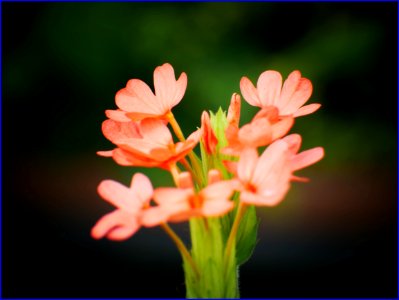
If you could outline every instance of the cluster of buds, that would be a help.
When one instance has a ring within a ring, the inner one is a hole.
[[[260,206],[273,206],[279,203],[287,193],[291,181],[306,181],[306,178],[296,176],[292,173],[320,160],[324,154],[323,149],[319,147],[298,153],[301,143],[301,136],[297,134],[286,135],[294,123],[294,118],[312,113],[319,108],[321,104],[312,104],[303,106],[311,96],[312,86],[310,80],[302,77],[299,71],[293,71],[283,83],[281,73],[274,71],[266,71],[261,74],[255,87],[246,76],[241,79],[240,86],[242,95],[249,104],[261,108],[250,122],[240,127],[241,96],[233,93],[227,115],[223,113],[214,114],[204,111],[201,118],[201,127],[185,138],[172,112],[172,108],[182,100],[187,86],[187,76],[183,72],[176,81],[173,67],[166,63],[154,70],[154,94],[147,84],[138,79],[129,80],[126,87],[117,92],[115,99],[118,110],[106,110],[107,119],[102,123],[103,135],[117,147],[109,151],[98,151],[99,155],[113,158],[116,163],[124,166],[157,167],[167,170],[172,174],[176,187],[161,187],[154,189],[149,179],[141,173],[136,173],[133,177],[129,188],[113,180],[103,180],[98,187],[98,191],[102,198],[116,206],[116,210],[102,217],[92,229],[92,236],[97,239],[104,237],[114,240],[123,240],[130,237],[142,226],[150,227],[160,225],[165,226],[167,222],[181,222],[193,218],[222,216],[237,206],[253,205]],[[201,141],[201,160],[192,150]],[[167,124],[170,125],[179,141],[175,142]],[[239,199],[231,200],[233,192],[239,192]],[[259,148],[267,146],[262,154],[258,154]]]

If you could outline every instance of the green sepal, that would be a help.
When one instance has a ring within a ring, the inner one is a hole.
[[[241,223],[238,230],[236,242],[236,250],[237,266],[241,265],[248,260],[251,256],[253,252],[257,242],[257,233],[259,225],[259,220],[256,214],[256,210],[255,206],[249,206],[247,210],[241,221]]]

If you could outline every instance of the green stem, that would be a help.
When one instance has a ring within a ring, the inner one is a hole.
[[[225,257],[226,265],[232,250],[232,247],[236,246],[235,245],[235,240],[238,230],[240,222],[247,208],[244,203],[240,202],[238,207],[237,210],[233,225],[232,226],[227,242],[225,252]]]
[[[179,250],[183,258],[187,259],[187,260],[193,269],[197,277],[199,278],[199,273],[198,269],[189,252],[184,244],[174,231],[171,229],[167,223],[162,223],[161,226],[174,242]]]

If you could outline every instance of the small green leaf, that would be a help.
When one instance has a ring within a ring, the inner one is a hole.
[[[257,233],[258,229],[259,221],[256,215],[256,209],[254,206],[250,206],[247,210],[243,218],[242,218],[240,226],[238,230],[236,244],[236,249],[237,265],[240,265],[247,261],[251,256],[255,247],[257,240]]]

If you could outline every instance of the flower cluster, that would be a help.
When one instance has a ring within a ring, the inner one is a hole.
[[[258,206],[274,206],[284,198],[292,181],[306,181],[306,178],[295,176],[294,172],[315,163],[324,156],[323,148],[317,147],[300,153],[301,138],[299,134],[287,134],[293,125],[296,117],[307,115],[317,110],[321,104],[304,105],[312,94],[312,83],[297,71],[292,72],[283,83],[282,76],[277,71],[266,71],[261,74],[255,87],[247,77],[243,77],[240,82],[241,94],[250,105],[260,107],[259,111],[249,123],[240,127],[241,96],[234,92],[227,114],[218,115],[204,111],[201,118],[201,127],[185,138],[171,110],[183,99],[187,84],[187,76],[183,72],[176,81],[173,67],[166,63],[154,70],[154,93],[147,84],[138,79],[128,80],[126,87],[117,92],[115,99],[118,110],[106,110],[107,119],[102,123],[103,135],[116,146],[113,150],[97,152],[100,156],[112,157],[116,163],[124,166],[157,167],[167,170],[172,174],[176,187],[161,187],[154,189],[149,179],[141,173],[136,173],[133,177],[129,188],[113,180],[103,180],[98,187],[98,192],[102,198],[114,205],[117,209],[101,218],[92,229],[92,236],[97,239],[104,237],[113,240],[123,240],[133,235],[141,226],[150,227],[160,225],[164,226],[168,222],[180,222],[195,218],[219,217],[228,213],[236,207],[253,205]],[[201,159],[192,150],[201,142]],[[175,142],[168,124],[179,139]],[[233,199],[233,194],[240,196]]]

